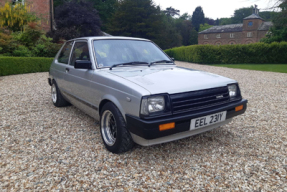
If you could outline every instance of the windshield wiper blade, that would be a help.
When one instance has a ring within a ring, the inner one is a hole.
[[[173,61],[167,60],[158,60],[160,61],[155,61],[150,63],[149,66],[149,67],[154,64],[157,63],[175,63]]]
[[[129,65],[144,64],[150,64],[146,62],[135,61],[133,62],[121,63],[112,65],[110,68],[111,71],[112,69],[113,68],[119,66]]]

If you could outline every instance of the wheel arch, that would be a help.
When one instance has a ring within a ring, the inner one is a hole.
[[[99,105],[99,115],[101,115],[101,111],[104,105],[109,102],[113,103],[119,110],[126,121],[125,112],[126,111],[124,111],[122,106],[118,100],[118,99],[111,95],[105,95],[102,99]]]

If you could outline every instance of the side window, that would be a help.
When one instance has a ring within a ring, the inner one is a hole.
[[[86,60],[90,61],[90,57],[89,50],[87,42],[76,42],[75,44],[71,58],[71,60],[70,65],[74,66],[76,60]]]
[[[58,62],[66,64],[68,64],[70,53],[72,48],[73,42],[67,42],[61,51],[61,53],[60,53],[58,58]]]

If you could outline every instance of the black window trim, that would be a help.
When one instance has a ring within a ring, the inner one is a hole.
[[[72,40],[74,41],[73,44],[70,54],[69,59],[68,66],[70,66],[74,67],[75,66],[71,65],[70,61],[71,63],[71,58],[72,54],[74,51],[75,44],[78,42],[86,42],[88,46],[89,52],[90,60],[92,63],[91,59],[92,61],[91,57],[90,50],[88,42],[89,41],[84,39],[81,39],[77,40]]]
[[[66,42],[65,42],[61,49],[60,50],[58,55],[57,56],[57,60],[56,58],[57,63],[59,63],[65,65],[69,65],[71,54],[74,46],[75,40],[71,40]],[[69,56],[68,63],[65,63],[59,62],[59,57],[63,49],[67,44],[67,43],[71,43],[69,42],[73,42],[73,44],[71,48],[71,50]]]

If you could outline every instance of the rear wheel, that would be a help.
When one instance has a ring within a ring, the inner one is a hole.
[[[51,96],[53,104],[57,107],[62,107],[70,105],[69,102],[66,101],[63,97],[55,81],[52,82],[51,91]]]
[[[124,119],[121,113],[117,107],[112,103],[111,104],[110,102],[105,104],[101,111],[100,126],[102,139],[106,148],[110,151],[114,153],[120,153],[125,152],[133,148],[134,143],[129,132],[126,128],[126,124]]]

